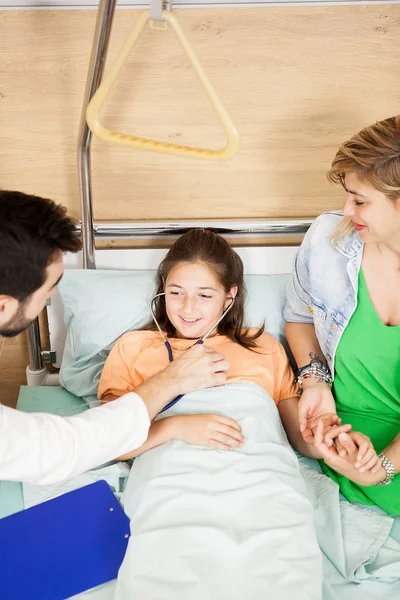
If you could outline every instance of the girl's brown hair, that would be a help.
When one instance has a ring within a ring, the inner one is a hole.
[[[253,335],[249,335],[249,329],[244,327],[244,305],[246,292],[243,273],[243,263],[238,255],[224,239],[215,233],[204,229],[193,229],[188,231],[175,242],[158,268],[156,279],[156,294],[161,294],[164,290],[165,282],[171,270],[181,263],[191,263],[200,262],[205,264],[214,274],[227,294],[234,285],[238,288],[234,304],[218,326],[218,332],[247,349],[253,349],[257,347],[256,341],[264,331],[264,325]],[[168,337],[173,337],[177,334],[167,315],[164,295],[155,298],[154,309],[155,316],[161,328]],[[153,330],[158,329],[152,320],[142,329]]]
[[[400,115],[377,122],[362,130],[340,146],[332,163],[332,167],[327,174],[328,179],[333,183],[340,183],[344,186],[345,175],[350,172],[354,172],[363,180],[369,183],[389,199],[395,202],[400,196]],[[351,233],[354,229],[351,219],[344,217],[338,228],[333,235],[333,241]]]

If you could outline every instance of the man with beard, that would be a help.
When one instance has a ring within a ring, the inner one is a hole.
[[[224,357],[205,345],[196,345],[180,356],[163,371],[129,393],[115,401],[72,417],[61,417],[44,413],[25,413],[0,405],[0,479],[46,484],[64,480],[140,447],[146,439],[151,421],[167,403],[178,395],[221,384],[225,381],[229,364]],[[66,210],[50,200],[18,192],[0,191],[0,334],[6,337],[19,335],[43,310],[47,299],[53,295],[63,274],[62,252],[77,252],[81,245],[72,220],[66,214]]]

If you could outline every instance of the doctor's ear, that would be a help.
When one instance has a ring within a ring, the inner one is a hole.
[[[15,298],[11,296],[7,295],[0,295],[0,313],[8,312],[12,312],[19,304],[18,300]]]
[[[18,310],[20,306],[20,302],[15,298],[11,296],[5,295],[0,295],[0,323],[7,323],[10,319],[14,317]]]

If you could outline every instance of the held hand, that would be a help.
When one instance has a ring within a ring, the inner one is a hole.
[[[381,462],[377,454],[369,437],[360,432],[356,432],[344,429],[344,427],[350,428],[350,426],[344,426],[331,428],[329,432],[324,433],[324,442],[329,449],[335,444],[338,455],[342,458],[348,461],[350,460],[346,447],[341,441],[341,433],[346,432],[348,437],[344,438],[352,454],[355,446],[357,451],[356,461],[353,465],[362,473],[368,470],[375,474],[380,469]]]
[[[183,415],[170,418],[174,420],[173,426],[174,428],[174,433],[173,437],[192,445],[208,446],[220,450],[229,450],[242,446],[245,440],[240,425],[232,418],[217,415],[205,414],[197,415]]]
[[[185,394],[210,387],[221,385],[226,381],[227,372],[230,367],[229,361],[225,360],[223,355],[214,351],[212,348],[203,344],[197,344],[183,353],[166,368],[164,372],[169,379],[169,385],[173,384],[176,389],[177,394]]]
[[[336,413],[323,413],[317,416],[309,418],[307,422],[307,429],[311,430],[314,437],[314,432],[319,422],[322,422],[324,427],[324,436],[334,428],[341,424],[341,420]],[[345,427],[348,427],[347,431],[351,429],[351,425]]]
[[[341,445],[346,450],[347,458],[342,458],[334,445],[328,446],[325,442],[323,432],[323,424],[321,421],[318,425],[315,431],[314,444],[322,456],[326,464],[339,473],[346,477],[350,480],[360,485],[367,486],[373,485],[386,479],[386,472],[381,463],[376,472],[368,471],[360,472],[356,466],[359,449],[348,433],[340,433],[338,437]]]
[[[298,404],[298,420],[303,439],[307,444],[314,444],[314,435],[313,430],[318,422],[322,419],[330,426],[340,424],[340,420],[336,413],[335,401],[328,385],[321,383],[308,383],[304,388]]]
[[[350,432],[349,434],[352,440],[358,447],[357,461],[354,466],[359,469],[360,473],[367,471],[370,471],[375,474],[381,466],[381,462],[377,454],[369,437],[359,432]]]

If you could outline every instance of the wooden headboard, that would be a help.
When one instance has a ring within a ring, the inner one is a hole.
[[[173,219],[182,218],[314,216],[327,209],[341,207],[344,192],[328,183],[324,176],[339,144],[367,124],[400,112],[400,5],[379,4],[366,6],[223,8],[178,9],[179,17],[208,74],[241,134],[241,149],[232,162],[218,164],[186,160],[104,145],[95,140],[93,146],[93,191],[95,219]],[[0,186],[47,196],[65,204],[73,215],[80,216],[76,170],[76,141],[96,15],[94,10],[34,10],[26,11],[0,11],[0,48],[1,64],[0,101]],[[105,124],[143,135],[158,135],[167,140],[218,147],[222,141],[221,129],[171,33],[147,32],[105,106]],[[0,365],[3,401],[15,402],[17,386],[25,381],[23,370],[27,361],[22,339],[7,342]],[[110,65],[138,15],[136,10],[116,11],[108,60]]]

